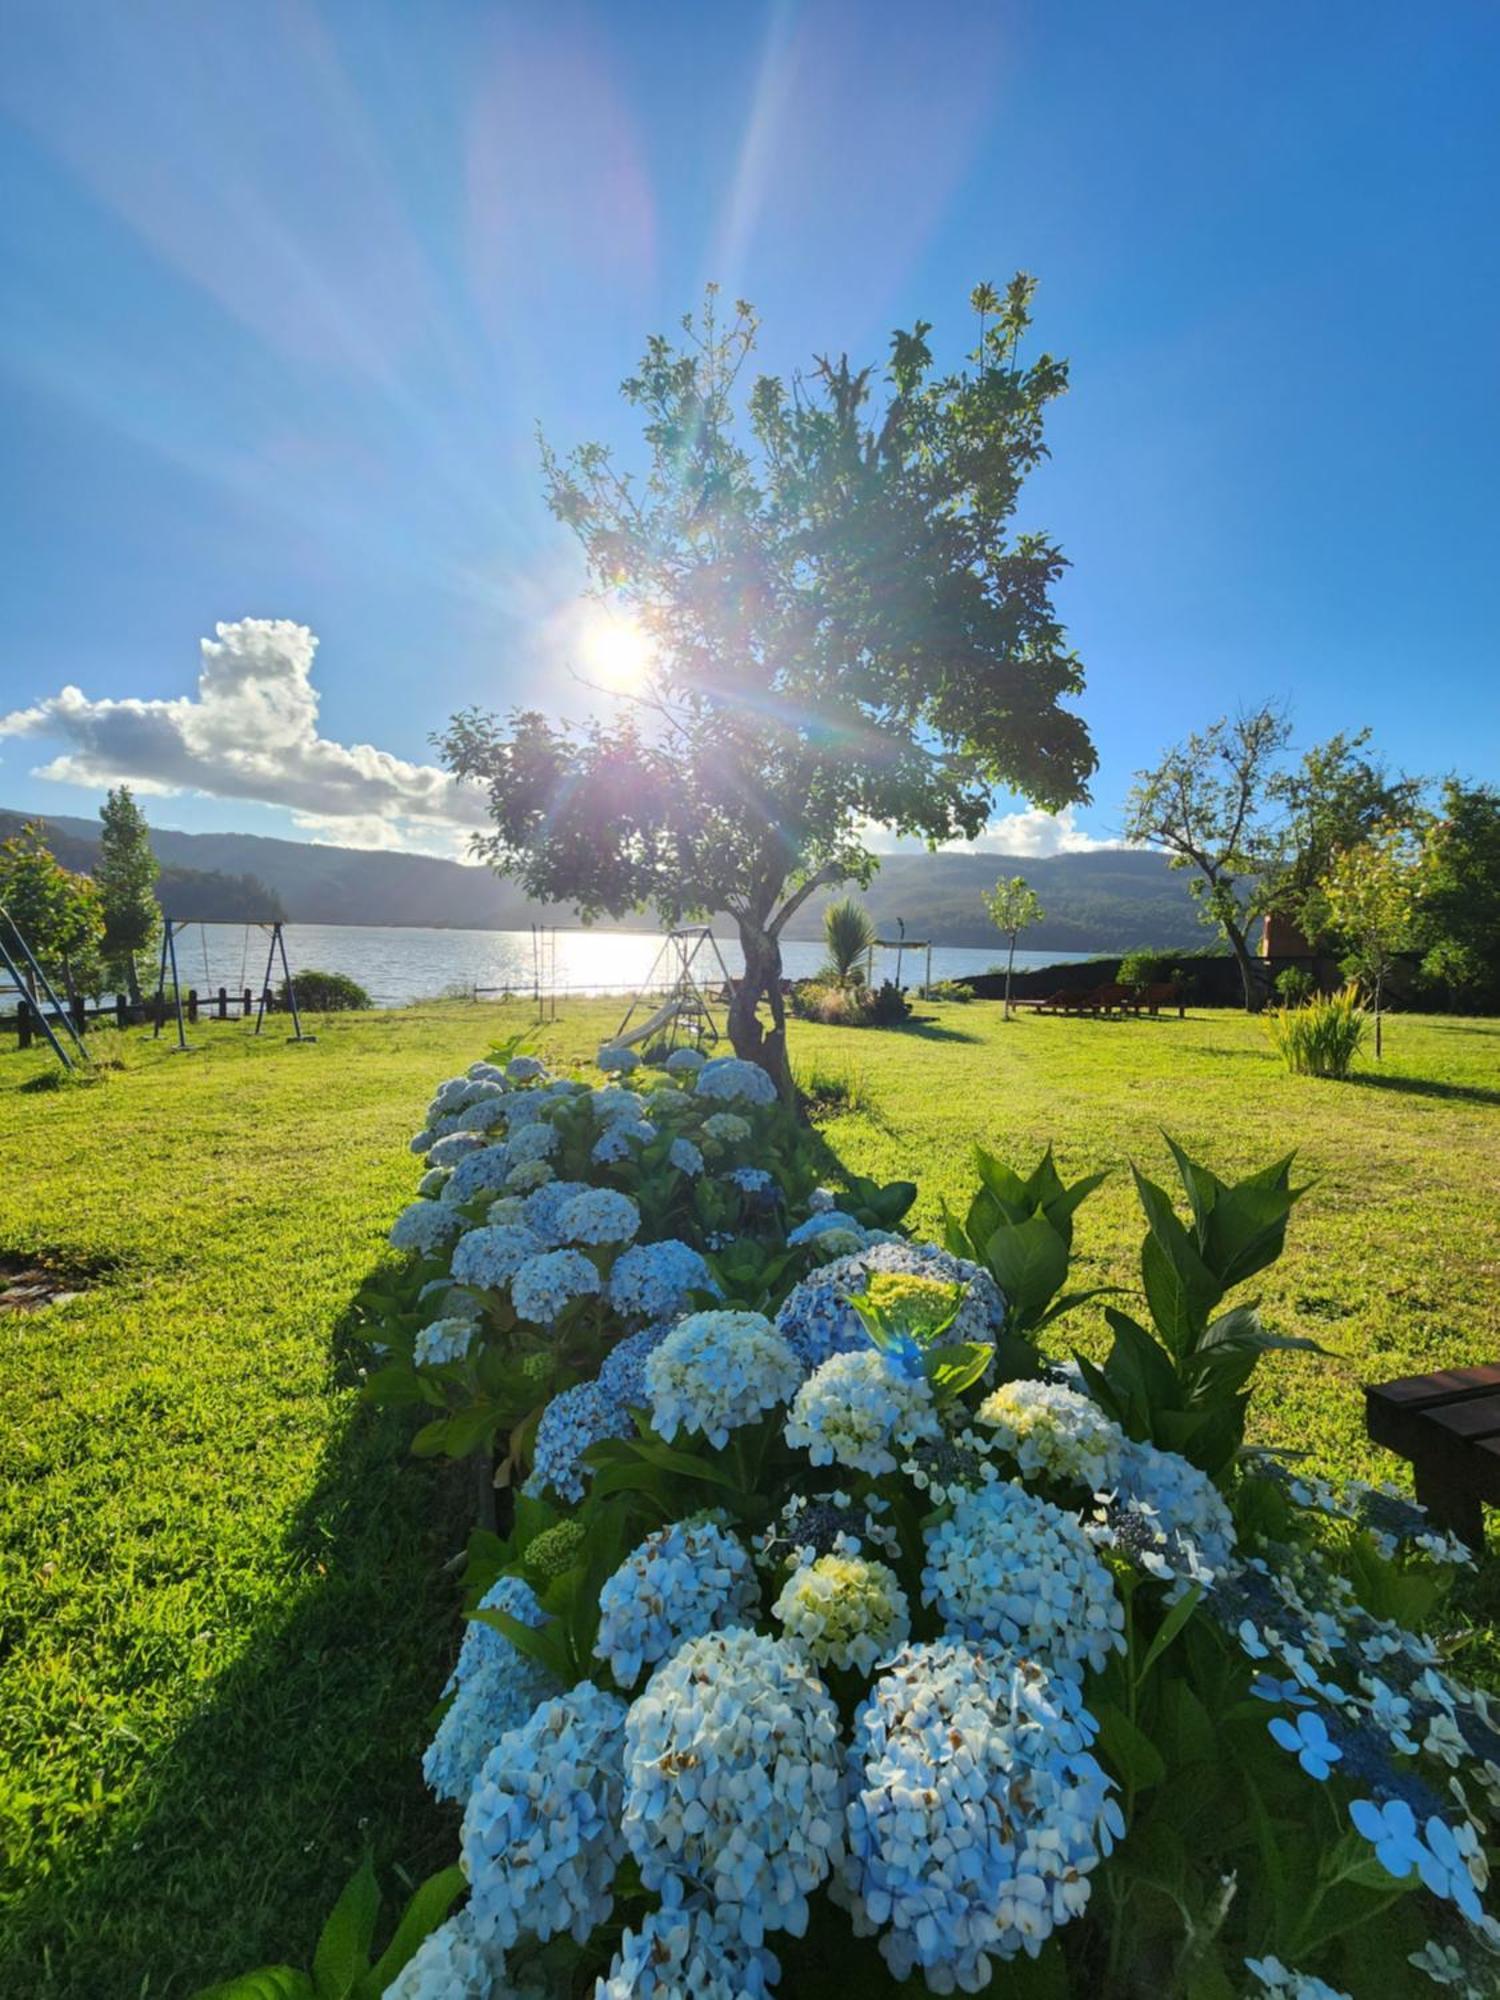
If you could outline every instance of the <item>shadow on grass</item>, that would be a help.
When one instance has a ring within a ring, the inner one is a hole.
[[[898,1025],[896,1031],[903,1034],[934,1041],[976,1044],[982,1041],[982,1036],[940,1024],[932,1018],[915,1015]]]
[[[1500,1088],[1455,1083],[1394,1073],[1360,1072],[1349,1077],[1347,1081],[1364,1088],[1432,1098],[1441,1101],[1487,1105],[1500,1105]]]
[[[243,1654],[211,1683],[202,1707],[134,1782],[112,1841],[75,1873],[56,1877],[8,1912],[0,1958],[0,1991],[34,2000],[177,2000],[212,1982],[268,1961],[308,1965],[320,1925],[368,1844],[381,1877],[388,1920],[406,1897],[397,1869],[416,1880],[454,1858],[457,1825],[434,1806],[421,1781],[420,1758],[456,1630],[456,1596],[442,1566],[463,1544],[470,1523],[463,1481],[409,1455],[410,1415],[354,1406],[328,1446],[314,1487],[292,1524],[279,1557],[288,1577],[286,1614],[252,1633]],[[352,1309],[336,1329],[329,1361],[341,1386],[353,1381]]]

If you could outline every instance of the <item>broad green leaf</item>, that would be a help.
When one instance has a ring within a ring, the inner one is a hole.
[[[1035,1321],[1030,1329],[1033,1334],[1039,1333],[1062,1316],[1100,1297],[1119,1293],[1123,1288],[1116,1286],[1100,1286],[1085,1290],[1064,1294],[1054,1300],[1040,1318]]]
[[[1019,1222],[1031,1212],[1026,1186],[1016,1173],[982,1147],[975,1147],[976,1168],[983,1186],[995,1200],[1008,1220]]]
[[[1169,1357],[1156,1339],[1132,1317],[1113,1308],[1105,1307],[1104,1316],[1114,1335],[1114,1344],[1105,1372],[1113,1380],[1118,1370],[1126,1382],[1137,1381],[1149,1408],[1172,1408],[1182,1400],[1180,1386]]]
[[[1203,1595],[1202,1585],[1195,1585],[1170,1607],[1141,1661],[1137,1674],[1138,1683],[1144,1681],[1156,1663],[1166,1651],[1194,1613]]]
[[[199,1991],[192,2000],[317,2000],[317,1993],[312,1981],[306,1973],[284,1965],[259,1968]]]
[[[483,1623],[503,1634],[519,1651],[541,1663],[563,1679],[567,1679],[567,1651],[564,1636],[552,1623],[538,1627],[527,1625],[498,1608],[474,1610],[471,1614],[472,1622]]]
[[[419,1885],[408,1902],[390,1942],[374,1968],[360,1983],[357,2000],[379,2000],[429,1934],[441,1924],[466,1886],[466,1879],[460,1867],[455,1864],[429,1877]]]
[[[1043,1205],[1042,1211],[1067,1243],[1071,1243],[1072,1219],[1082,1202],[1109,1177],[1108,1169],[1082,1178]]]
[[[1023,1325],[1041,1311],[1066,1280],[1068,1265],[1067,1245],[1046,1217],[1037,1214],[1025,1221],[995,1230],[985,1246],[985,1258],[1005,1298],[1009,1317]]]
[[[980,1379],[990,1364],[995,1350],[989,1343],[967,1342],[931,1350],[926,1358],[929,1378],[937,1390],[948,1396],[958,1396]]]
[[[1064,1186],[1056,1170],[1053,1146],[1049,1143],[1034,1169],[1024,1182],[1025,1196],[1030,1207],[1041,1211],[1064,1194]]]
[[[1112,1703],[1096,1703],[1095,1712],[1099,1725],[1099,1745],[1106,1761],[1127,1784],[1138,1791],[1147,1790],[1159,1783],[1166,1774],[1166,1764],[1160,1753],[1145,1734],[1122,1709]]]
[[[1224,1186],[1211,1171],[1194,1161],[1170,1135],[1164,1132],[1163,1136],[1176,1164],[1193,1217],[1199,1248],[1205,1243],[1209,1219],[1219,1196],[1224,1190]]]
[[[357,1981],[366,1972],[380,1904],[380,1894],[371,1857],[367,1853],[341,1894],[322,1929],[315,1948],[313,1964],[313,1982],[319,2000],[348,2000]]]

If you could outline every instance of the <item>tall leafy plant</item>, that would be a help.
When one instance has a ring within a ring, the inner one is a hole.
[[[1150,1325],[1112,1306],[1104,1311],[1115,1340],[1102,1369],[1081,1356],[1075,1359],[1092,1394],[1130,1435],[1180,1453],[1214,1476],[1224,1471],[1243,1441],[1249,1381],[1262,1354],[1275,1350],[1322,1350],[1311,1340],[1275,1333],[1262,1324],[1255,1299],[1225,1305],[1230,1293],[1275,1262],[1282,1252],[1290,1212],[1306,1188],[1291,1186],[1292,1153],[1232,1185],[1222,1181],[1167,1137],[1189,1207],[1187,1222],[1179,1216],[1168,1193],[1133,1166],[1134,1183],[1148,1224],[1139,1267]]]

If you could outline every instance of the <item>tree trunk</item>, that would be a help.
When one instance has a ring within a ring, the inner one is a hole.
[[[795,1107],[796,1095],[788,1058],[784,999],[781,990],[782,963],[778,937],[745,919],[737,920],[745,966],[744,975],[733,983],[728,1014],[729,1035],[736,1055],[765,1069],[775,1082],[784,1102]],[[763,996],[769,1007],[772,1025],[768,1030],[760,1017],[759,1005]]]
[[[133,1011],[141,1008],[141,996],[135,950],[126,950],[124,957],[124,967],[128,1000]]]
[[[1012,975],[1015,945],[1015,932],[1010,935],[1006,975],[1003,1018],[1008,1021],[1012,1016]]]
[[[1382,1020],[1381,1016],[1382,980],[1381,974],[1377,973],[1374,982],[1373,990],[1374,1008],[1375,1054],[1377,1061],[1382,1058]]]
[[[1263,1010],[1266,995],[1253,957],[1249,950],[1244,933],[1231,923],[1221,923],[1241,974],[1246,1012],[1256,1014]]]

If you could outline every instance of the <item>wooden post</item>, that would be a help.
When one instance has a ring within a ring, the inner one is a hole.
[[[16,1015],[18,1032],[18,1046],[22,1051],[31,1047],[33,1037],[32,1016],[32,1003],[24,995],[18,998]]]
[[[187,998],[187,1015],[189,1022],[196,1024],[198,1017],[198,993],[196,988],[189,988]]]
[[[115,1010],[116,1024],[119,1029],[123,1030],[128,1026],[129,1005],[127,996],[117,992],[115,999]]]
[[[242,1017],[247,1020],[253,1008],[253,995],[251,989],[245,988],[241,997]]]
[[[72,1002],[71,1011],[75,1027],[80,1036],[86,1033],[88,1024],[87,1003],[85,997],[81,995],[75,995]]]
[[[217,1018],[222,1021],[227,1021],[228,1017],[227,989],[222,986],[218,989],[217,998]]]

